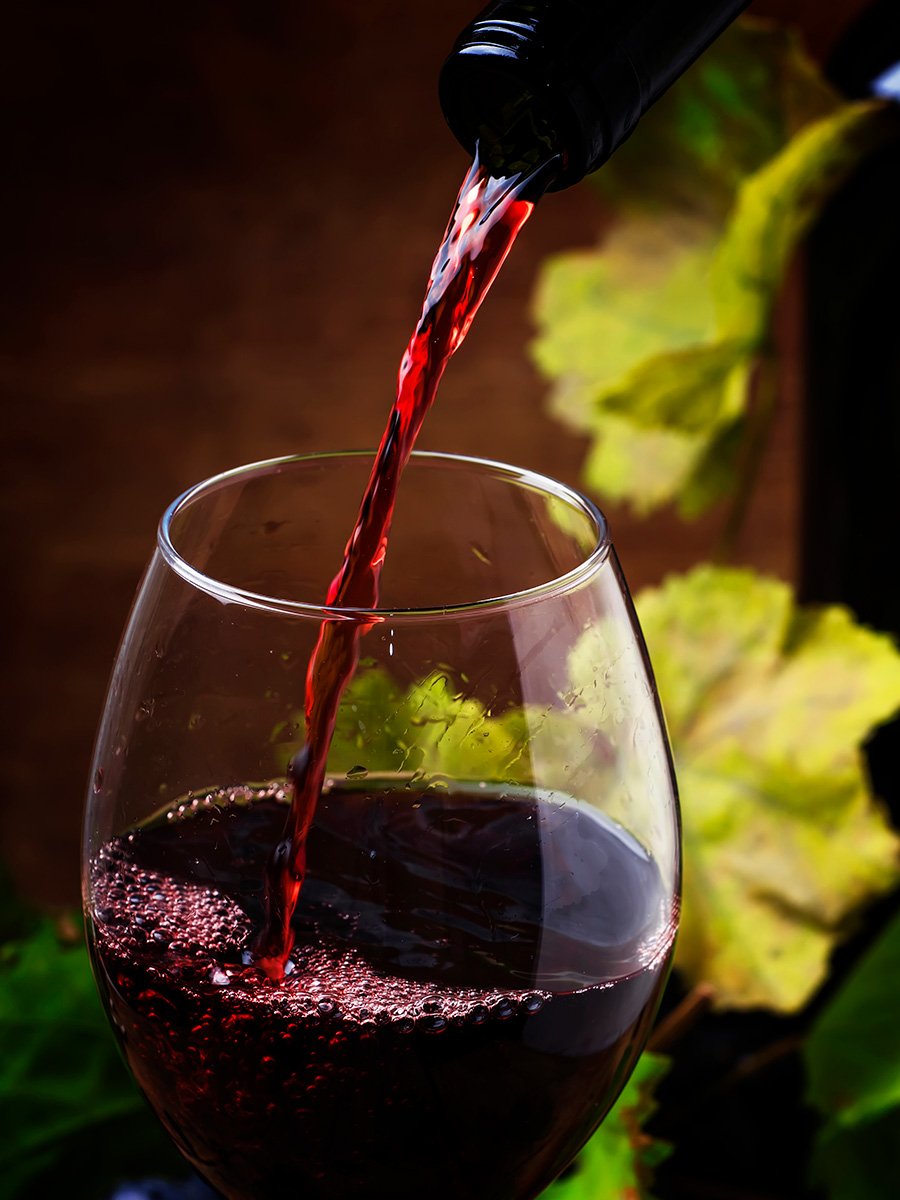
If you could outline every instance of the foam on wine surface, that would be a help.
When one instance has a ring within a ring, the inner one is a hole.
[[[182,1150],[225,1195],[250,1198],[290,1188],[309,1196],[523,1197],[537,1194],[574,1154],[615,1098],[651,1020],[671,947],[673,914],[654,863],[618,827],[585,809],[537,795],[493,796],[482,793],[324,792],[311,830],[308,877],[291,926],[295,950],[280,982],[244,965],[264,903],[261,868],[284,824],[284,789],[274,785],[193,799],[154,823],[107,844],[92,865],[91,945],[101,988],[133,1073]]]

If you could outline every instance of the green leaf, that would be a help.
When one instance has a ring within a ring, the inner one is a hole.
[[[594,449],[586,465],[586,478],[609,498],[630,501],[636,512],[647,512],[675,497],[683,517],[694,517],[731,490],[742,442],[744,414],[753,362],[739,341],[706,344],[647,359],[601,397],[605,414]]]
[[[865,1122],[839,1136],[820,1141],[813,1153],[811,1169],[812,1180],[821,1187],[830,1200],[894,1200],[900,1193],[900,1157],[897,1152],[900,1135],[900,1118],[895,1110],[881,1118]]]
[[[21,1154],[51,1151],[59,1137],[142,1104],[116,1057],[110,1033],[103,1020],[84,949],[61,947],[52,926],[46,921],[30,939],[4,948],[0,984],[0,1030],[6,1050],[0,1062],[0,1119],[5,1130],[13,1134],[0,1150],[0,1168]]]
[[[418,744],[422,750],[424,767],[430,774],[441,773],[458,780],[528,782],[532,765],[527,754],[528,724],[524,710],[513,708],[495,717],[490,715],[479,701],[462,695],[451,682],[449,674],[434,672],[422,682],[411,687],[406,700],[411,724],[416,727]]]
[[[900,1023],[896,1019],[896,1002],[900,984],[900,915],[884,931],[816,1021],[806,1043],[805,1055],[809,1078],[808,1098],[831,1121],[826,1137],[900,1109]]]
[[[573,1169],[543,1193],[545,1200],[638,1200],[649,1197],[652,1169],[670,1152],[667,1144],[651,1139],[641,1127],[655,1109],[651,1093],[667,1069],[667,1060],[647,1052],[641,1058],[617,1102],[577,1159]]]
[[[808,1097],[826,1120],[818,1136],[813,1162],[813,1173],[833,1200],[871,1200],[900,1194],[900,1158],[896,1152],[900,1132],[900,1024],[896,1019],[897,996],[900,989],[900,916],[895,917],[815,1022],[804,1049],[809,1081]]]
[[[360,765],[369,769],[371,763],[378,762],[380,770],[412,771],[421,768],[420,758],[414,754],[407,731],[410,727],[410,717],[405,691],[387,673],[376,667],[358,668],[343,696],[328,757],[328,770],[334,774],[345,773]],[[302,729],[302,713],[297,719]]]
[[[43,1160],[30,1155],[13,1163],[0,1182],[0,1196],[5,1200],[44,1200],[53,1194],[64,1195],[72,1200],[99,1200],[110,1195],[125,1181],[151,1177],[179,1182],[190,1176],[190,1167],[179,1155],[167,1134],[143,1104],[139,1110],[93,1124],[86,1130],[61,1140]]]
[[[620,208],[702,213],[710,220],[720,220],[729,209],[741,182],[771,158],[799,128],[835,109],[839,99],[806,55],[794,31],[773,24],[744,18],[726,30],[676,84],[643,116],[638,133],[626,142],[592,182]]]
[[[0,1145],[0,1175],[3,1197],[40,1194],[51,1172],[84,1157],[78,1176],[67,1181],[66,1192],[73,1197],[102,1195],[98,1189],[110,1183],[109,1165],[92,1140],[111,1128],[118,1130],[117,1163],[128,1162],[139,1173],[159,1169],[160,1161],[185,1174],[184,1166],[174,1151],[161,1149],[165,1141],[119,1059],[112,1035],[101,1010],[84,945],[62,945],[50,921],[40,921],[31,936],[0,948],[0,1043],[5,1048],[0,1060],[0,1123],[5,1133]],[[89,1143],[95,1151],[86,1157],[77,1150]],[[148,1159],[148,1147],[158,1152]]]
[[[739,460],[743,452],[746,421],[744,416],[724,424],[710,440],[703,439],[703,452],[696,458],[692,470],[678,487],[676,500],[679,511],[685,519],[693,519],[701,515],[713,504],[733,490]]]
[[[531,761],[528,753],[529,733],[536,726],[554,725],[555,715],[519,707],[492,716],[482,703],[466,695],[464,684],[454,681],[450,668],[432,670],[426,678],[403,689],[383,668],[369,664],[356,671],[341,700],[327,762],[328,773],[334,776],[368,773],[404,773],[414,781],[441,774],[460,780],[531,783]],[[301,711],[291,718],[292,737],[285,741],[283,725],[274,729],[271,740],[279,745],[277,760],[284,769],[302,743],[304,724]],[[557,733],[563,735],[569,724],[560,720],[560,730],[544,728],[545,740]]]
[[[786,584],[748,572],[704,566],[641,594],[636,601],[670,730],[682,803],[684,839],[684,899],[676,965],[693,979],[713,982],[720,1006],[794,1011],[808,999],[825,975],[829,953],[849,914],[872,896],[892,886],[898,880],[898,840],[871,795],[859,747],[874,727],[900,708],[900,656],[890,639],[858,626],[844,608],[798,609]]]
[[[743,183],[715,256],[712,272],[712,287],[720,335],[758,345],[766,339],[773,306],[792,254],[827,199],[860,161],[877,145],[889,128],[887,104],[878,100],[845,105],[802,130],[770,161]]]
[[[38,923],[38,916],[24,904],[14,888],[5,864],[0,861],[0,955],[6,942],[20,939],[33,932]]]

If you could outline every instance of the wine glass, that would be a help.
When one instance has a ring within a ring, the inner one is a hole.
[[[553,480],[498,463],[422,452],[413,456],[402,483],[376,611],[326,610],[319,603],[338,564],[372,460],[364,453],[282,458],[226,472],[186,492],[167,511],[119,651],[97,740],[86,814],[83,874],[85,911],[96,980],[128,1066],[185,1158],[225,1196],[253,1200],[291,1190],[305,1197],[527,1198],[536,1196],[565,1168],[607,1112],[642,1050],[666,975],[678,916],[679,824],[669,751],[643,643],[603,517],[589,501]],[[266,921],[264,877],[289,811],[288,765],[303,745],[303,677],[322,622],[343,622],[358,635],[359,664],[343,695],[307,846],[306,875],[293,921],[294,945],[280,981],[254,966],[254,943]]]

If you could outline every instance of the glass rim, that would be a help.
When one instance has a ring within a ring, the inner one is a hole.
[[[217,579],[198,569],[179,553],[172,537],[172,523],[176,516],[198,498],[243,479],[295,465],[338,459],[376,458],[373,450],[318,452],[281,456],[245,464],[215,474],[183,491],[164,511],[157,529],[157,546],[166,564],[189,584],[219,600],[282,615],[373,624],[391,620],[434,619],[446,616],[454,618],[514,608],[566,592],[593,574],[608,558],[612,549],[607,520],[599,508],[585,495],[548,475],[490,459],[447,452],[414,451],[411,457],[418,462],[431,461],[480,468],[513,483],[528,486],[565,502],[588,517],[595,530],[595,545],[576,566],[556,578],[520,590],[460,604],[437,607],[349,608],[299,601],[257,593]]]

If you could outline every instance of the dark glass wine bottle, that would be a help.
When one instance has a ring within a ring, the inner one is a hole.
[[[896,298],[900,276],[900,227],[897,198],[900,193],[900,106],[897,102],[893,117],[894,131],[863,162],[829,202],[807,240],[805,254],[807,335],[803,516],[799,590],[806,601],[847,603],[862,622],[900,637],[900,588],[892,563],[900,514],[897,496],[897,471],[900,455],[900,357]],[[896,0],[881,0],[868,6],[844,36],[828,64],[829,80],[848,97],[884,96],[900,101],[900,9]],[[866,748],[875,792],[889,804],[895,820],[900,822],[900,720],[879,729]]]
[[[745,0],[500,0],[490,5],[461,33],[440,74],[440,97],[444,114],[454,134],[471,154],[478,143],[482,160],[495,175],[506,175],[556,160],[550,191],[568,186],[603,164],[634,129],[641,116],[746,6]]]

